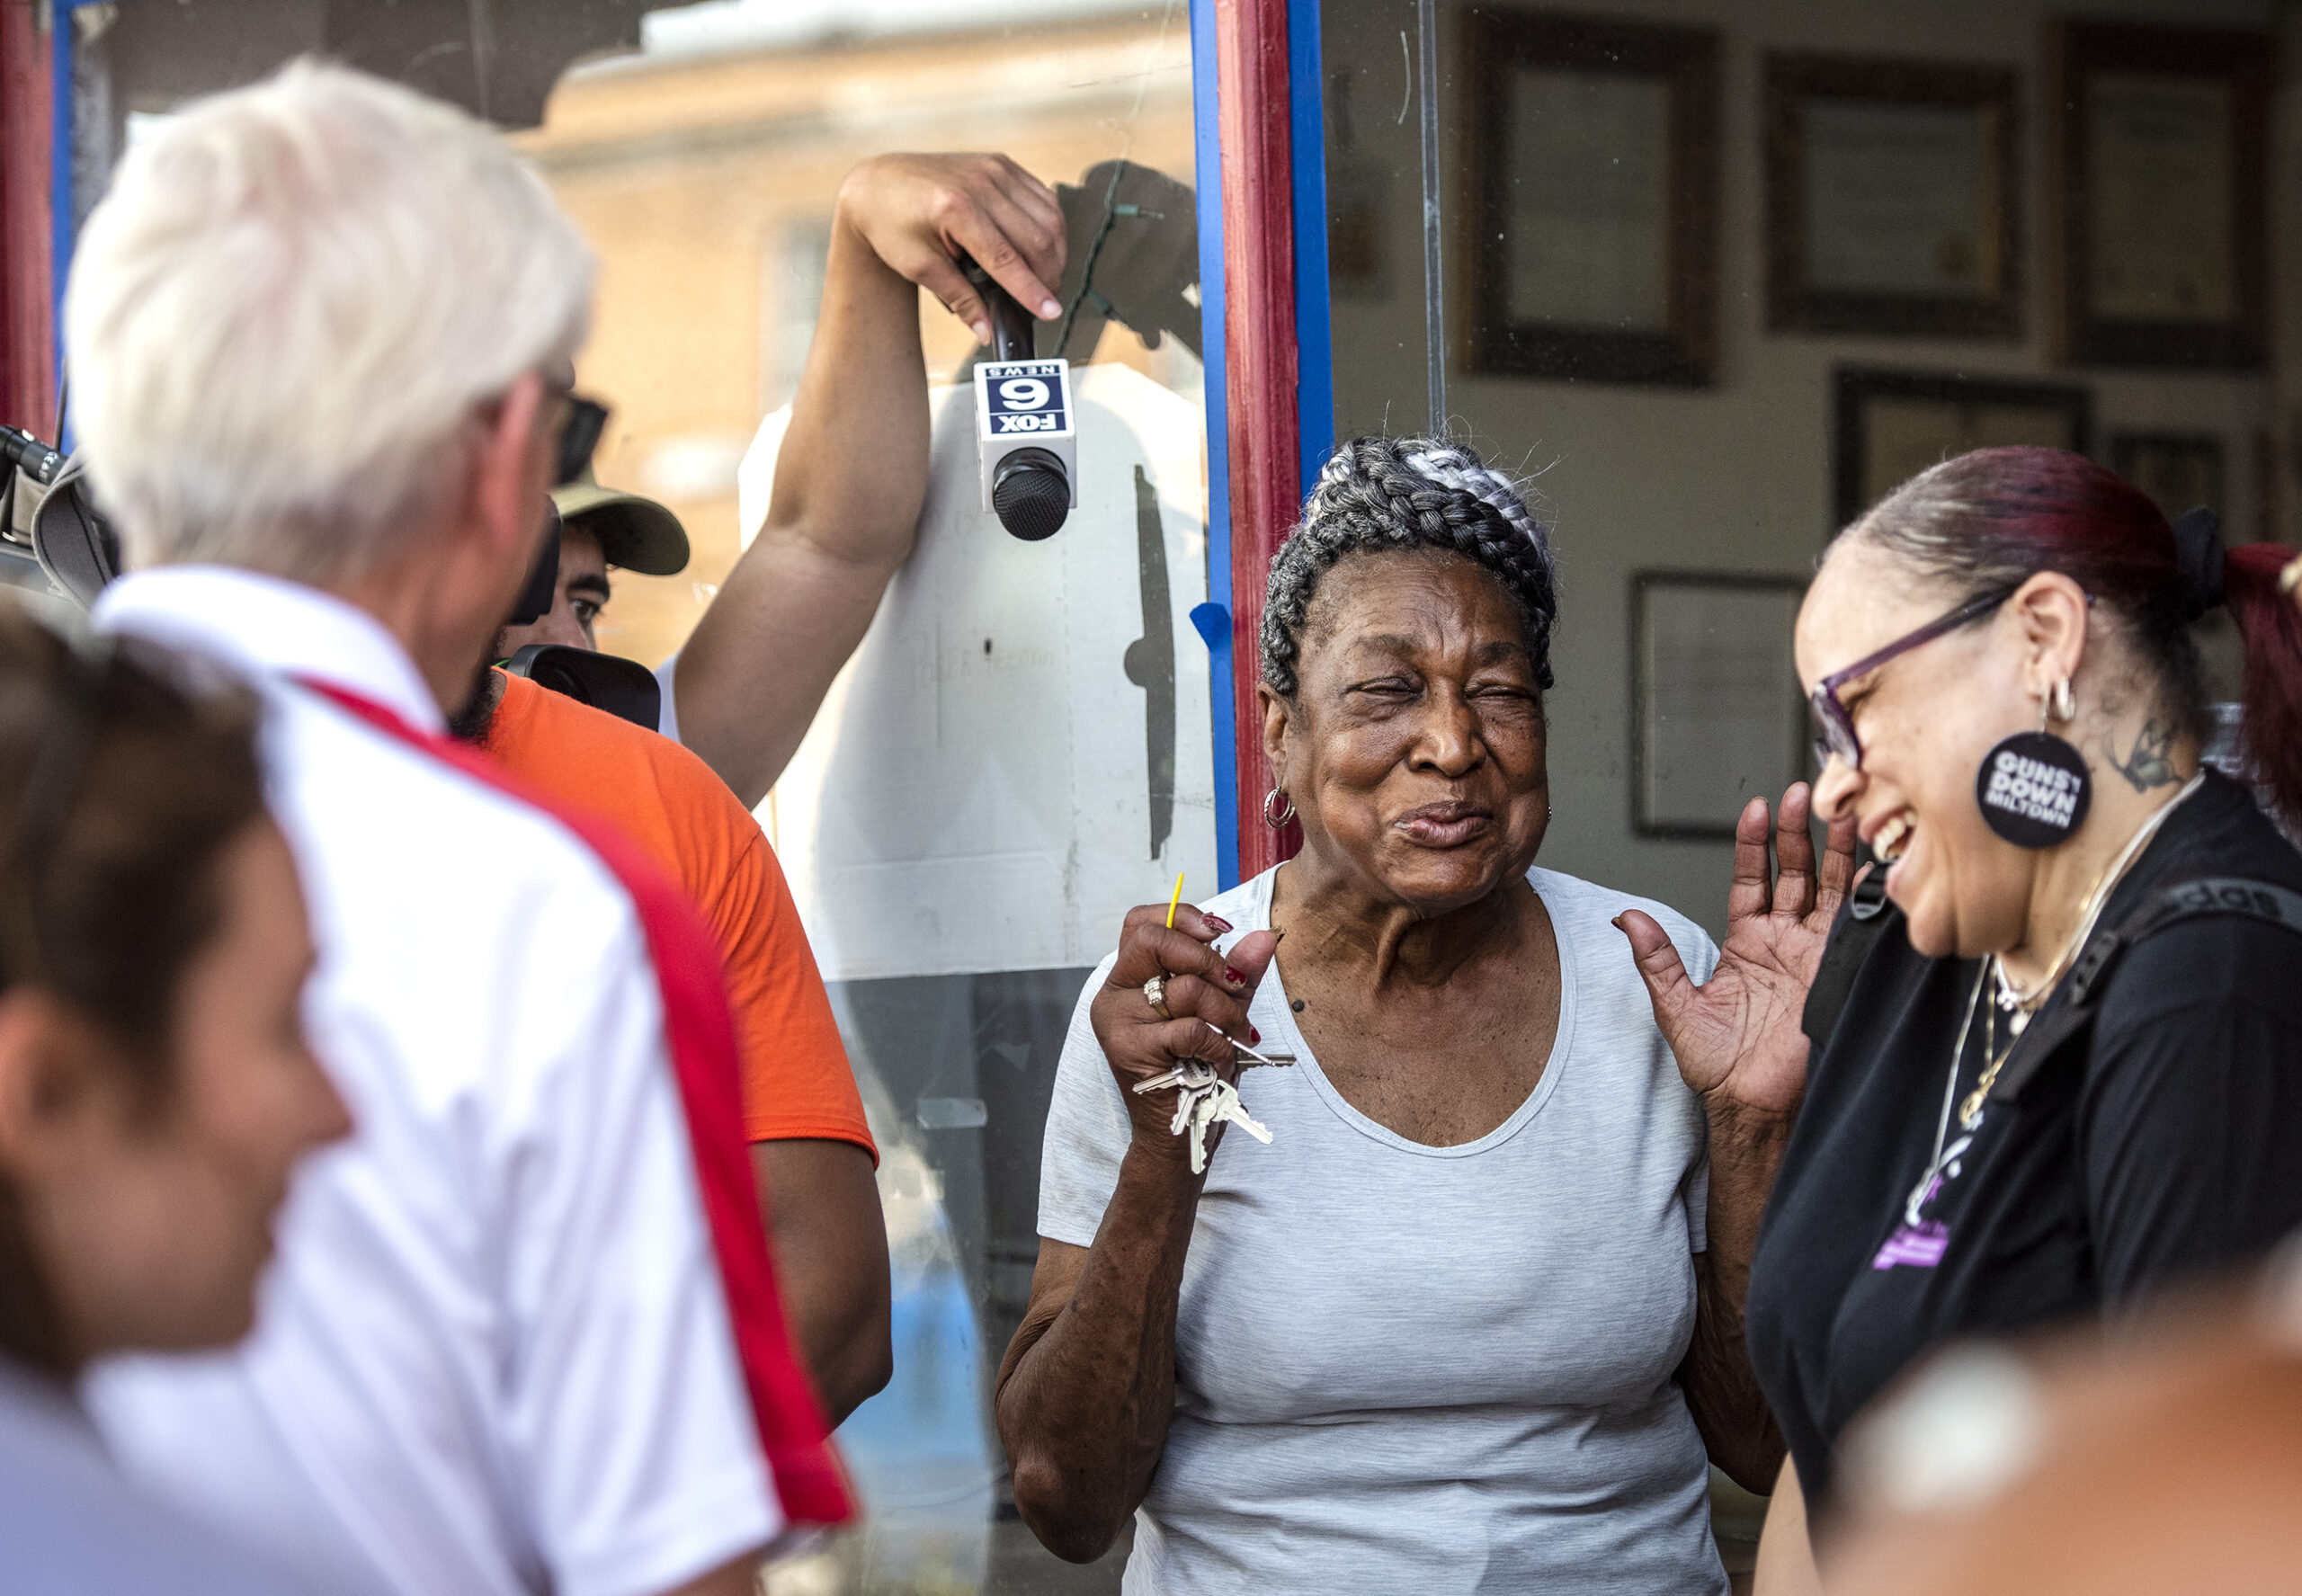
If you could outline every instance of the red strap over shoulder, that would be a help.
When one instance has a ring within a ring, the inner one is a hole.
[[[794,1354],[778,1295],[744,1135],[737,1046],[722,983],[719,953],[704,923],[680,890],[615,829],[529,790],[494,762],[451,739],[415,729],[388,708],[331,683],[301,677],[303,684],[374,727],[553,817],[588,844],[630,896],[649,946],[662,995],[667,1044],[684,1110],[698,1180],[759,1435],[787,1520],[793,1526],[836,1526],[855,1517],[855,1505],[813,1386]]]

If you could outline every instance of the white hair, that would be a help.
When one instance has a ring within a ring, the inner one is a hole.
[[[299,60],[264,82],[201,101],[131,147],[86,224],[72,266],[64,314],[73,411],[91,478],[136,564],[228,563],[325,585],[370,568],[463,489],[476,409],[528,372],[565,367],[585,336],[593,269],[590,250],[533,171],[489,128],[453,107],[345,67]]]

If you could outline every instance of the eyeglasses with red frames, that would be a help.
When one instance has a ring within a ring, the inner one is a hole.
[[[1813,745],[1818,770],[1834,754],[1854,771],[1861,769],[1861,747],[1850,713],[1838,698],[1839,690],[1893,659],[1991,613],[2005,603],[2016,590],[2010,588],[1976,599],[1914,630],[1821,681],[1808,697],[1808,707],[1818,731]]]

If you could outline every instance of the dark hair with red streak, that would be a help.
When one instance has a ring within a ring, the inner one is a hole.
[[[2094,600],[2098,612],[2120,629],[2168,715],[2179,727],[2203,740],[2213,731],[2199,653],[2189,628],[2195,610],[2167,517],[2140,488],[2078,453],[2039,447],[2002,447],[1970,451],[1942,462],[1905,482],[1844,531],[1842,539],[1868,539],[1947,584],[1956,602],[2011,591],[2037,572],[2057,571],[2075,580]],[[2254,780],[2289,825],[2302,825],[2302,617],[2278,590],[2279,575],[2294,551],[2271,543],[2229,548],[2224,566],[2225,601],[2238,623],[2245,645],[2241,747]]]

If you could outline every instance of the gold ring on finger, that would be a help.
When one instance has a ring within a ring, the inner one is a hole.
[[[1143,993],[1153,1010],[1164,1020],[1172,1020],[1175,1017],[1165,1001],[1164,991],[1167,976],[1164,974],[1152,977],[1144,984]]]

